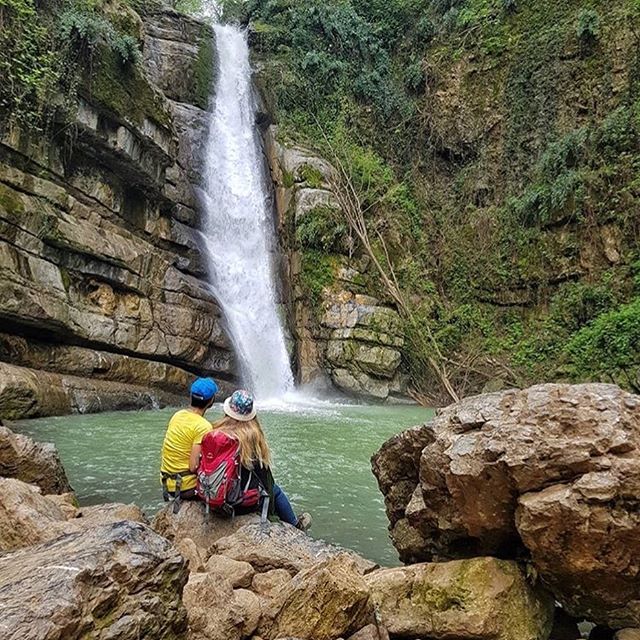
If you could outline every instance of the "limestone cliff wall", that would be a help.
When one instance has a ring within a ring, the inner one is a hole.
[[[402,348],[405,342],[400,318],[395,308],[381,300],[375,286],[368,279],[369,265],[365,256],[352,252],[346,229],[340,242],[341,250],[329,258],[309,252],[299,240],[300,230],[307,219],[323,208],[338,209],[330,178],[333,169],[327,161],[305,148],[283,144],[278,139],[276,126],[270,126],[265,133],[265,147],[273,180],[279,233],[285,258],[284,278],[288,289],[289,322],[294,338],[297,373],[301,383],[323,388],[333,387],[348,394],[371,401],[397,401],[406,397],[408,379],[403,367]]]
[[[213,33],[205,25],[167,9],[147,14],[142,25],[143,63],[125,71],[107,55],[95,57],[91,72],[82,82],[76,118],[60,132],[35,138],[15,128],[3,132],[0,141],[0,417],[21,417],[152,406],[178,401],[193,374],[210,374],[223,381],[233,381],[235,367],[228,339],[221,324],[220,311],[207,283],[206,269],[200,254],[199,218],[194,188],[201,173],[202,141],[206,139],[207,101],[214,65]]]

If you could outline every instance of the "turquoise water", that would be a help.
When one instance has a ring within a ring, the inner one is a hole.
[[[315,403],[303,405],[284,405],[261,411],[259,415],[273,453],[275,479],[288,494],[297,511],[309,511],[313,516],[312,536],[349,547],[380,564],[397,564],[397,556],[388,539],[383,501],[370,468],[370,457],[386,439],[405,428],[426,421],[433,412],[422,408],[342,405]],[[161,490],[158,479],[159,457],[166,424],[173,410],[125,412],[46,418],[17,423],[16,430],[31,435],[37,440],[54,442],[57,446],[71,482],[82,505],[105,502],[135,502],[151,515],[162,506]],[[206,417],[213,420],[220,416],[220,407],[214,407]]]

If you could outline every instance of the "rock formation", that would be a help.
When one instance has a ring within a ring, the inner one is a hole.
[[[60,537],[53,541],[0,556],[0,588],[2,637],[8,640],[79,640],[83,638],[118,638],[122,640],[173,640],[183,637],[186,627],[185,611],[181,601],[182,588],[187,580],[187,569],[184,561],[171,544],[143,524],[128,522],[119,522]]]
[[[35,484],[46,494],[62,494],[72,490],[61,462],[56,448],[53,444],[36,442],[27,436],[14,433],[7,427],[0,426],[0,476],[7,478],[16,478],[24,482]]]
[[[178,401],[195,372],[232,381],[235,371],[229,343],[220,323],[220,311],[208,288],[200,252],[197,205],[193,187],[198,179],[198,150],[191,143],[203,138],[206,102],[214,74],[212,31],[201,24],[173,11],[159,9],[146,15],[141,37],[146,73],[139,66],[123,74],[112,57],[96,54],[91,76],[82,87],[73,129],[78,132],[71,145],[63,137],[33,139],[18,129],[5,131],[0,143],[0,419],[157,406]],[[203,105],[202,85],[207,87]]]
[[[392,438],[373,459],[373,467],[386,502],[392,538],[403,560],[466,557],[482,554],[516,557],[526,553],[540,576],[569,613],[615,628],[640,626],[640,515],[637,507],[640,488],[640,398],[611,385],[589,384],[581,385],[541,385],[522,391],[508,391],[469,398],[440,412],[432,423]]]
[[[334,170],[327,161],[303,148],[283,146],[277,139],[277,127],[271,126],[265,134],[265,143],[274,186],[280,232],[288,257],[284,275],[289,284],[298,370],[301,382],[319,385],[332,385],[349,394],[375,401],[382,401],[404,396],[407,380],[401,366],[404,336],[399,315],[395,309],[372,295],[371,287],[366,286],[367,259],[349,258],[349,246],[342,247],[344,254],[339,252],[325,265],[329,272],[324,282],[311,283],[323,269],[321,265],[310,265],[309,248],[298,242],[299,229],[319,212],[338,209],[331,185],[331,176]],[[310,286],[319,289],[311,293]]]
[[[535,640],[548,637],[552,625],[554,608],[553,598],[541,589],[533,590],[516,563],[492,558],[476,559],[438,563],[416,564],[400,568],[382,569],[366,576],[380,619],[392,637],[462,638],[495,638],[501,640]]]

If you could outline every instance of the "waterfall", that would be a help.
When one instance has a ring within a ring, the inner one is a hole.
[[[256,108],[252,90],[251,72],[246,34],[234,26],[214,25],[219,68],[207,144],[203,230],[206,237],[206,250],[214,292],[221,306],[238,358],[245,384],[261,400],[282,396],[293,387],[293,379],[282,327],[277,311],[273,250],[275,246],[275,232],[264,164],[255,124]]]

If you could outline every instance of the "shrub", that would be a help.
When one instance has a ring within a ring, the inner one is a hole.
[[[581,44],[588,46],[592,45],[598,40],[600,33],[600,18],[598,12],[592,9],[583,9],[578,16],[576,27],[576,34]]]
[[[638,377],[638,369],[640,365],[640,297],[630,303],[603,314],[597,318],[588,326],[579,331],[567,345],[566,351],[574,367],[574,374],[580,378],[591,378],[599,376],[607,376],[617,381],[621,379],[637,391],[640,391],[640,381]]]

